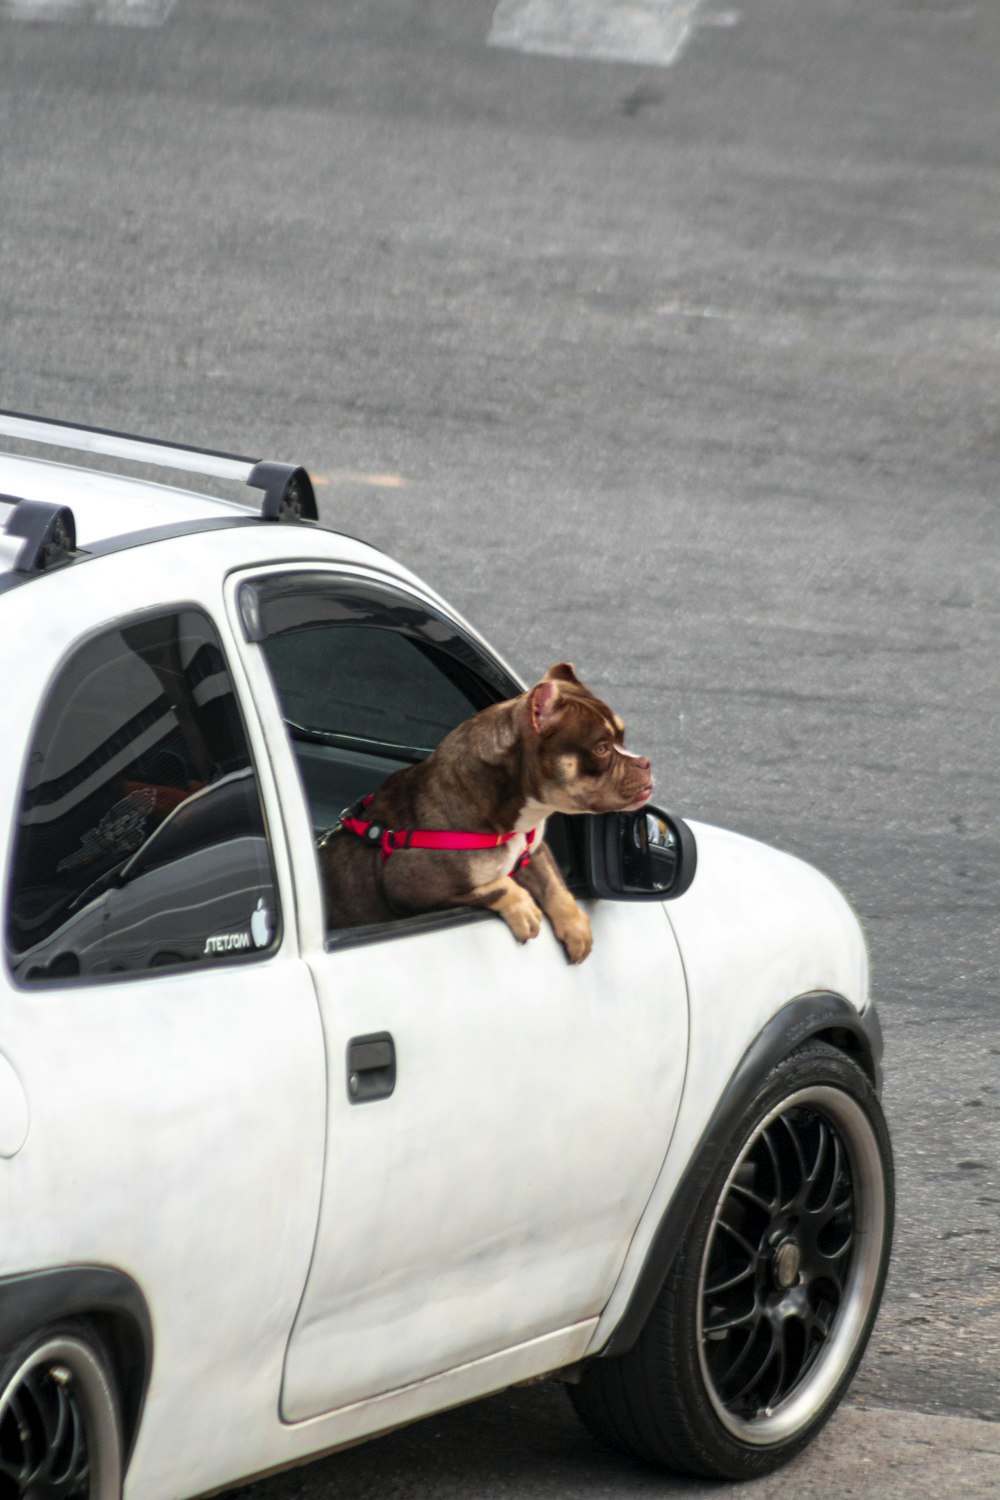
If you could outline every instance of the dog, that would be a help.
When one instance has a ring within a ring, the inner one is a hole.
[[[345,814],[318,846],[329,927],[336,929],[386,921],[394,917],[454,906],[484,907],[499,914],[522,944],[539,935],[544,912],[572,964],[582,962],[593,948],[589,921],[569,891],[544,838],[545,819],[553,812],[575,814],[638,810],[650,797],[653,785],[649,760],[624,749],[624,723],[609,707],[580,682],[571,663],[555,664],[528,692],[481,710],[449,733],[425,761],[392,773],[376,791]]]

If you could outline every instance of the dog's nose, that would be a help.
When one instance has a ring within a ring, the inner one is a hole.
[[[636,769],[646,773],[650,771],[651,767],[651,763],[649,759],[645,757],[635,757],[635,765]]]

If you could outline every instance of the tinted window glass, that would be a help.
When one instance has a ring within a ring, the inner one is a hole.
[[[239,603],[246,639],[259,643],[267,660],[298,763],[314,829],[318,835],[334,826],[343,810],[377,788],[388,774],[425,757],[453,727],[481,708],[521,693],[519,683],[453,619],[392,585],[368,579],[302,570],[257,578],[240,586]],[[548,821],[546,838],[570,883],[577,883],[579,856],[559,814]]]
[[[215,630],[201,612],[185,611],[131,620],[84,643],[65,666],[52,686],[35,736],[22,795],[7,924],[7,941],[15,972],[25,980],[104,974],[224,961],[268,949],[277,934],[277,901],[259,794],[233,689]]]
[[[454,621],[393,586],[362,579],[303,572],[270,576],[242,585],[239,603],[248,639],[262,643],[282,699],[285,715],[292,725],[347,739],[427,754],[450,728],[474,711],[520,692],[517,682]]]
[[[425,757],[453,727],[484,706],[518,693],[518,684],[459,624],[400,589],[374,580],[305,571],[262,577],[242,585],[239,598],[245,633],[265,654],[295,749],[316,832],[332,827],[342,810],[376,788],[391,771]]]
[[[265,653],[280,696],[285,716],[296,728],[354,741],[427,751],[478,706],[406,636],[372,627],[322,625],[279,636],[264,643]]]

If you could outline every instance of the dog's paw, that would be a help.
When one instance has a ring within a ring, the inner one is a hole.
[[[515,937],[520,943],[524,943],[538,936],[542,923],[542,912],[527,892],[518,891],[516,896],[508,895],[500,907],[500,912]]]
[[[557,935],[565,950],[570,963],[577,964],[585,960],[592,950],[593,944],[592,932],[589,921],[585,914],[578,909],[571,918],[564,920],[560,925]]]

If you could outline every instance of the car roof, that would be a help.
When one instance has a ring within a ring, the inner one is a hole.
[[[0,411],[0,600],[32,579],[92,565],[89,560],[160,542],[230,532],[223,554],[233,563],[242,558],[249,565],[265,560],[333,560],[379,573],[440,609],[485,647],[476,631],[423,580],[375,546],[320,524],[311,479],[303,466],[241,457]],[[122,459],[229,483],[252,503],[110,471],[107,459]],[[104,466],[92,467],[3,450],[4,437],[19,443],[70,449]],[[50,546],[54,519],[70,515],[71,546]],[[31,524],[17,530],[17,519],[27,507]],[[41,529],[30,507],[41,508]],[[504,669],[515,683],[518,678],[504,662]]]
[[[301,466],[257,459],[0,410],[0,437],[31,448],[70,450],[78,462],[57,462],[45,454],[0,451],[0,593],[43,573],[89,556],[165,536],[254,524],[256,520],[310,522],[319,518],[309,473]],[[147,477],[148,469],[197,474],[202,479],[236,486],[240,499],[255,500],[257,509],[221,494],[207,494]],[[117,472],[123,462],[143,466],[140,478]]]
[[[186,522],[251,516],[248,506],[230,500],[148,480],[43,459],[0,453],[0,488],[7,496],[70,507],[75,520],[77,544],[84,547],[143,529]]]

